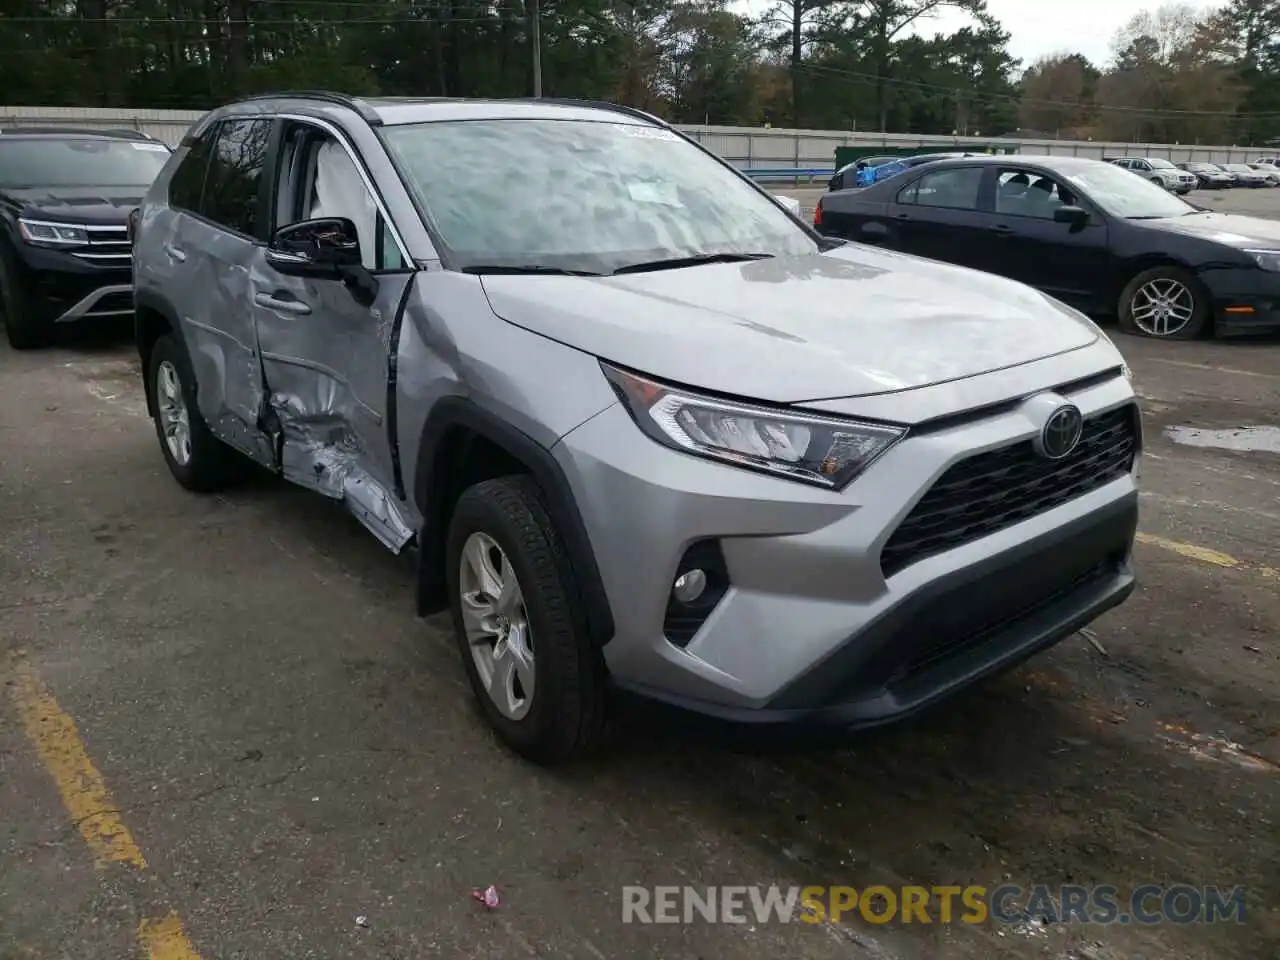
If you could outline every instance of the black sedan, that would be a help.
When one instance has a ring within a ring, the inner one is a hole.
[[[974,156],[925,164],[862,190],[825,193],[815,209],[815,227],[825,235],[886,247],[1005,276],[1028,284],[1088,314],[1117,316],[1123,329],[1136,335],[1187,340],[1212,330],[1220,335],[1280,329],[1280,222],[1204,211],[1127,171],[1104,162],[1072,157]]]

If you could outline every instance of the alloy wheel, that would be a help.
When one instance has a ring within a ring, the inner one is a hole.
[[[1165,277],[1153,279],[1142,285],[1133,295],[1130,305],[1130,311],[1134,324],[1143,332],[1154,337],[1168,337],[1176,335],[1192,320],[1196,306],[1194,296],[1188,286],[1178,280]]]
[[[156,377],[156,400],[165,442],[171,457],[180,466],[185,466],[191,461],[191,431],[189,414],[178,373],[173,363],[167,360],[158,365]]]
[[[527,715],[532,705],[535,686],[535,664],[530,627],[522,591],[514,569],[505,553],[493,538],[482,532],[474,532],[468,538],[461,553],[459,585],[462,617],[467,641],[479,679],[502,716],[519,721]]]

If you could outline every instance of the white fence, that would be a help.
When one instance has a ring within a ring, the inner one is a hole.
[[[1023,154],[1071,155],[1095,158],[1117,155],[1137,155],[1161,157],[1176,161],[1240,162],[1273,152],[1263,148],[1217,145],[1142,144],[1115,142],[999,138],[929,137],[908,135],[690,125],[680,125],[680,129],[739,167],[831,167],[838,146],[928,147],[938,149],[963,149],[967,147],[1012,146]],[[176,146],[188,126],[202,115],[202,111],[29,107],[0,107],[0,131],[11,126],[53,126],[97,129],[126,128],[140,130]]]

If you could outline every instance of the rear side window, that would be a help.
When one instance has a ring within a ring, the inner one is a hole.
[[[205,185],[202,208],[198,212],[208,219],[233,231],[255,238],[260,237],[266,225],[265,181],[263,174],[266,164],[273,121],[268,119],[227,120],[219,125],[211,156]]]
[[[216,125],[205,132],[198,141],[192,144],[174,172],[169,185],[169,203],[172,207],[198,213],[201,212],[201,206],[204,184],[213,142],[217,130]]]
[[[967,210],[977,210],[979,189],[985,168],[977,167],[938,170],[928,173],[902,191],[897,199],[899,203]]]

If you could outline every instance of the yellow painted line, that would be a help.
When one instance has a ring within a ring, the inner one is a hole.
[[[64,712],[40,676],[21,655],[9,658],[13,697],[21,723],[28,738],[57,787],[67,813],[86,842],[99,869],[122,863],[140,870],[148,869],[144,856],[125,823],[103,777],[90,758],[72,717]],[[143,919],[136,935],[149,960],[200,960],[176,913],[172,911],[159,920]],[[6,665],[0,657],[0,668]]]
[[[200,960],[185,933],[177,913],[171,912],[165,917],[158,920],[142,919],[138,932],[138,938],[151,960]]]
[[[143,870],[147,866],[142,853],[122,819],[102,776],[88,755],[73,719],[62,710],[39,676],[23,659],[14,664],[14,695],[21,722],[42,763],[55,782],[67,812],[89,847],[99,868],[110,863],[126,863]]]
[[[1267,566],[1251,566],[1227,554],[1208,548],[1193,544],[1171,540],[1153,535],[1139,532],[1136,536],[1138,542],[1156,547],[1202,563],[1224,568],[1249,571],[1270,579],[1280,579],[1280,571]]]

